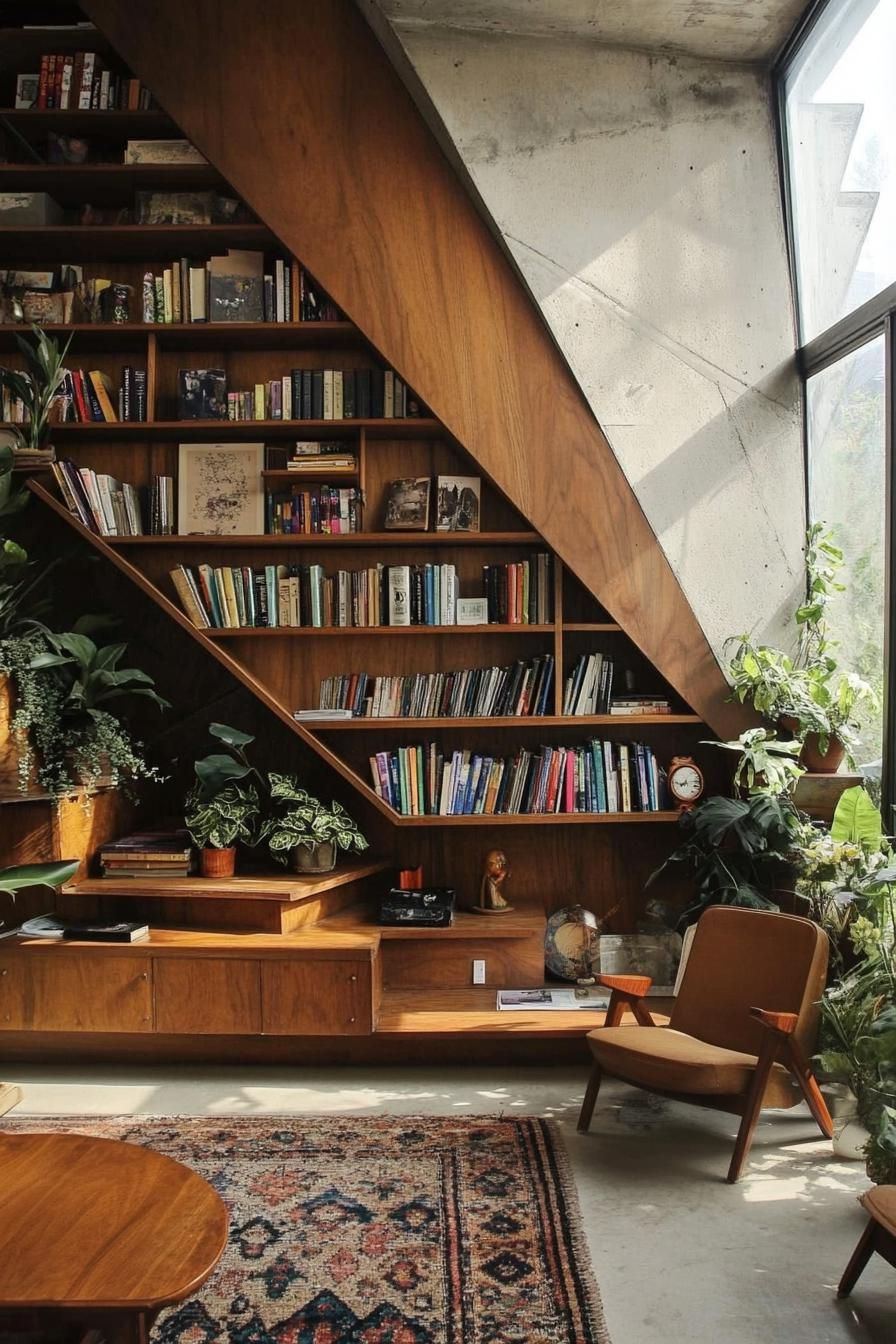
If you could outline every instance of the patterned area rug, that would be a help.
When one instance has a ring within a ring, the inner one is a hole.
[[[579,1221],[577,1198],[560,1139],[552,1123],[532,1118],[302,1117],[5,1120],[11,1131],[76,1131],[146,1145],[194,1168],[218,1190],[230,1210],[230,1241],[220,1265],[198,1296],[161,1314],[152,1333],[153,1344],[610,1344]]]

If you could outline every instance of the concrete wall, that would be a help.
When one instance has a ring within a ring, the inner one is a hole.
[[[791,303],[767,78],[751,68],[601,46],[591,42],[399,26],[394,30],[587,396],[717,653],[725,637],[746,628],[777,642],[800,588],[803,517],[803,473]]]

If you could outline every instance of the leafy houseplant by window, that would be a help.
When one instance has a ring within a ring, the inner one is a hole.
[[[758,712],[786,728],[803,742],[803,761],[815,772],[835,773],[846,753],[851,764],[862,705],[874,706],[876,699],[871,687],[854,673],[838,672],[834,642],[828,638],[825,612],[830,599],[845,588],[836,578],[843,563],[842,553],[819,522],[806,531],[806,600],[794,614],[798,635],[797,651],[793,657],[769,646],[756,644],[747,633],[726,641],[734,649],[728,668],[735,697],[742,703],[749,700]]]
[[[32,326],[33,342],[17,335],[16,342],[25,362],[25,370],[0,368],[0,385],[22,403],[25,415],[25,424],[10,426],[20,447],[34,452],[45,448],[50,424],[59,401],[60,391],[66,374],[65,361],[71,341],[70,336],[61,350],[57,341],[37,326]]]
[[[13,679],[17,700],[11,728],[29,744],[20,759],[20,782],[26,786],[34,762],[41,788],[55,796],[104,781],[114,785],[139,779],[158,780],[158,770],[146,762],[141,744],[134,739],[117,712],[117,702],[124,697],[145,696],[164,709],[169,704],[154,691],[152,679],[139,669],[119,666],[127,647],[124,643],[99,646],[83,631],[96,625],[96,618],[83,618],[70,633],[56,634],[40,627],[0,642],[0,669]]]
[[[368,843],[344,808],[335,800],[328,809],[316,798],[300,787],[294,777],[272,773],[268,776],[272,813],[264,822],[259,838],[266,841],[272,857],[281,864],[291,863],[296,872],[325,872],[334,869],[338,850],[362,852],[368,848]]]
[[[187,796],[185,806],[185,823],[198,849],[202,876],[228,877],[234,874],[237,843],[253,844],[260,809],[257,786],[244,782],[252,773],[262,782],[261,777],[247,759],[244,748],[255,740],[252,736],[219,723],[211,723],[209,733],[229,750],[213,753],[195,762],[196,781]]]

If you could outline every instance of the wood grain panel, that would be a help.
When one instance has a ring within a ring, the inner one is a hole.
[[[107,947],[82,949],[70,953],[57,948],[51,957],[19,958],[15,952],[0,952],[0,984],[12,984],[12,993],[4,989],[0,1022],[4,1029],[15,1030],[90,1032],[148,1032],[152,1030],[151,968],[149,961],[113,953]]]
[[[370,960],[343,960],[320,964],[310,960],[289,962],[268,962],[261,965],[263,1031],[269,1035],[364,1035],[373,1031],[374,1013],[374,988]]]
[[[250,960],[240,961],[208,958],[192,959],[154,958],[154,992],[155,1030],[160,1032],[195,1033],[206,1035],[235,1034],[254,1034],[261,1031],[260,962]]]
[[[485,961],[485,984],[490,987],[539,987],[544,981],[544,951],[542,937],[531,937],[527,939],[496,940],[486,944],[479,940],[440,942],[433,940],[414,942],[383,941],[380,952],[384,986],[387,992],[399,989],[434,989],[463,988],[472,985],[472,965],[474,958]]]
[[[665,677],[714,728],[725,736],[736,735],[746,716],[728,701],[725,680],[668,562],[590,409],[529,296],[438,147],[382,50],[350,0],[270,0],[263,6],[245,6],[241,0],[163,0],[138,8],[122,0],[86,0],[86,10],[182,129],[290,250],[298,256],[481,467],[600,600]],[[209,32],[227,32],[227,42],[208,43]]]

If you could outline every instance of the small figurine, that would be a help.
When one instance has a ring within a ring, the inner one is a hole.
[[[509,913],[513,908],[502,895],[502,887],[509,873],[509,869],[506,857],[502,850],[493,849],[485,855],[483,863],[483,874],[480,887],[478,904],[472,907],[473,912],[488,915]]]

